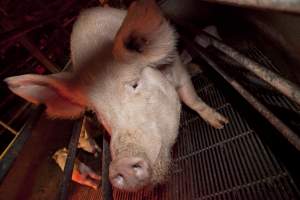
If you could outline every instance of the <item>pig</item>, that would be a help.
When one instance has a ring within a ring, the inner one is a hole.
[[[79,139],[78,143],[77,148],[80,148],[85,151],[90,153],[94,154],[95,157],[98,157],[98,153],[102,152],[101,151],[100,147],[97,144],[94,139],[90,136],[89,131],[90,131],[87,123],[89,122],[86,120],[84,120],[83,128],[82,128]]]
[[[74,167],[73,170],[72,175],[72,179],[73,181],[86,186],[91,187],[94,189],[97,189],[98,187],[98,183],[101,178],[99,175],[98,175],[91,169],[86,165],[77,159],[75,159]],[[62,171],[64,170],[65,165],[68,153],[68,151],[66,148],[62,148],[62,149],[57,150],[52,157],[59,166]]]
[[[95,7],[82,12],[74,25],[71,37],[71,55],[73,70],[45,76],[37,75],[24,75],[12,77],[5,79],[11,91],[35,104],[46,103],[46,111],[50,117],[63,118],[75,118],[81,115],[86,109],[93,110],[96,114],[99,121],[111,135],[110,148],[112,160],[109,169],[109,177],[113,186],[119,189],[129,191],[136,191],[142,188],[165,182],[171,163],[171,149],[175,142],[178,134],[181,105],[180,100],[196,112],[206,121],[215,128],[221,128],[228,122],[226,118],[202,101],[197,95],[187,72],[180,59],[176,49],[177,36],[174,29],[164,17],[154,0],[141,0],[132,3],[127,11],[106,7]]]

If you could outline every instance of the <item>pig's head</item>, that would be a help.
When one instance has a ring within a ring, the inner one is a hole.
[[[112,161],[109,173],[111,182],[115,187],[126,190],[136,190],[146,185],[158,183],[163,181],[168,172],[169,166],[171,159],[170,154],[171,148],[175,141],[178,131],[180,108],[180,102],[177,94],[174,88],[158,70],[148,67],[143,70],[135,88],[129,87],[125,88],[125,92],[123,97],[124,105],[120,104],[120,108],[116,107],[117,116],[114,116],[116,122],[116,126],[112,128],[111,146]]]
[[[79,18],[73,30],[71,42],[71,48],[74,71],[45,76],[39,75],[25,75],[7,78],[6,81],[10,89],[16,94],[36,104],[44,103],[47,107],[46,111],[51,117],[68,118],[76,118],[87,108],[92,109],[111,135],[111,142],[110,146],[112,161],[109,171],[110,180],[114,186],[120,189],[132,191],[137,190],[145,186],[162,182],[167,174],[171,160],[170,152],[178,133],[180,109],[180,102],[175,89],[159,70],[159,66],[171,63],[175,52],[175,33],[156,5],[154,0],[141,0],[132,4],[123,22],[119,24],[114,33],[103,33],[106,29],[97,30],[95,23],[88,23],[89,20],[104,18],[110,21],[111,17],[105,17],[111,12],[117,12],[108,8],[100,11],[107,13],[99,18],[92,15],[99,10],[93,10],[84,14],[84,18]],[[113,41],[105,41],[99,36],[109,39],[111,34],[116,36]],[[109,22],[100,21],[96,23],[104,23],[112,31]],[[94,47],[99,49],[93,50]]]

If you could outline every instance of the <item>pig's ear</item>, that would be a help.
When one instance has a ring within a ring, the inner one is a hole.
[[[174,30],[172,28],[164,17],[158,6],[155,2],[155,0],[141,0],[133,2],[129,8],[126,16],[115,38],[114,43],[113,54],[116,59],[120,61],[126,62],[130,62],[139,58],[144,58],[146,61],[151,63],[160,61],[174,52],[176,39]]]
[[[17,95],[35,104],[45,104],[47,107],[46,113],[51,117],[60,118],[72,118],[77,117],[83,112],[85,108],[80,98],[71,83],[70,79],[71,75],[65,72],[47,76],[39,75],[23,75],[6,78],[4,81],[7,83],[10,90]]]

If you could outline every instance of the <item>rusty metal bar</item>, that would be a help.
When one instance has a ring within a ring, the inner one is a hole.
[[[45,108],[46,107],[41,105],[41,106],[36,107],[31,114],[28,121],[27,121],[19,132],[19,133],[13,140],[1,155],[0,158],[0,183],[10,168],[11,165],[16,158],[29,137],[30,137],[32,130]]]
[[[262,9],[267,9],[274,10],[283,11],[287,12],[300,13],[300,2],[297,0],[205,0],[205,1],[213,3],[227,4],[229,5],[246,7],[250,7]]]
[[[112,200],[112,187],[109,180],[109,165],[111,161],[111,159],[109,147],[109,140],[106,133],[103,136],[103,145],[102,164],[102,189],[103,199],[106,200]]]
[[[85,118],[80,118],[82,119],[77,120],[74,125],[73,128],[71,138],[68,146],[68,150],[69,152],[67,156],[66,163],[64,168],[64,172],[62,181],[60,185],[60,190],[58,198],[60,200],[66,200],[68,195],[68,190],[71,179],[72,174],[74,165],[77,147],[81,131],[82,131],[83,125]]]
[[[227,45],[222,42],[213,36],[205,32],[197,30],[189,26],[190,30],[200,35],[196,36],[204,40],[209,42],[213,46],[236,61],[241,64],[241,66],[252,72],[257,76],[268,83],[282,93],[288,97],[293,101],[300,105],[300,88],[295,84],[276,73],[272,71],[267,68],[262,66],[253,60],[247,57],[241,53]]]
[[[205,50],[202,46],[196,45],[185,37],[183,36],[182,38],[188,48],[188,50],[192,50],[191,49],[195,51],[216,71],[237,91],[238,91],[241,96],[245,98],[245,100],[249,103],[266,119],[297,149],[300,151],[300,137],[294,132],[278,118],[260,102],[250,93],[241,85],[234,79],[227,74],[210,58],[205,54]]]

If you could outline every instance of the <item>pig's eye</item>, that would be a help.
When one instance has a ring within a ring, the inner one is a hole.
[[[130,81],[125,84],[125,87],[129,89],[131,91],[137,92],[136,91],[136,90],[139,86],[140,85],[139,80],[132,80],[134,81]]]
[[[135,90],[138,85],[138,83],[134,83],[132,86]]]

